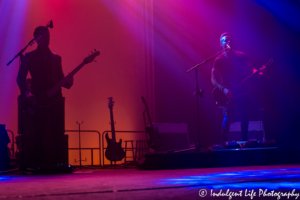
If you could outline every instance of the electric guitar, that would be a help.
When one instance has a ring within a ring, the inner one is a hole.
[[[114,102],[112,97],[108,97],[109,101],[108,106],[110,110],[110,120],[112,136],[112,140],[108,137],[108,133],[107,132],[105,136],[107,143],[107,148],[105,154],[106,158],[111,161],[118,161],[122,160],[125,156],[125,152],[123,148],[122,147],[122,139],[119,140],[119,142],[116,142],[114,122],[113,114],[113,110]]]
[[[149,137],[148,143],[148,147],[153,149],[155,150],[162,146],[163,144],[160,138],[158,133],[158,129],[153,126],[152,122],[148,108],[148,107],[144,98],[143,96],[142,99],[142,100],[145,105],[146,110],[148,117],[150,126],[146,127],[146,132],[148,133]]]
[[[32,95],[26,97],[23,103],[23,109],[26,113],[28,115],[32,117],[36,116],[37,115],[42,112],[42,110],[52,105],[58,101],[58,99],[51,98],[61,87],[67,83],[67,79],[72,76],[73,76],[85,65],[94,61],[95,57],[101,54],[100,53],[100,52],[95,50],[92,54],[85,58],[82,63],[78,66],[70,73],[59,82],[51,88],[51,89],[44,92],[40,95],[36,97]]]
[[[228,106],[229,102],[233,100],[231,99],[237,98],[239,97],[247,94],[247,92],[242,88],[246,81],[247,81],[256,75],[263,71],[268,67],[272,66],[275,62],[273,59],[270,59],[269,61],[258,70],[247,77],[242,81],[238,84],[233,87],[229,88],[230,94],[226,95],[225,95],[223,91],[222,91],[217,87],[216,86],[213,90],[213,97],[216,102],[216,104],[222,107],[227,106]]]

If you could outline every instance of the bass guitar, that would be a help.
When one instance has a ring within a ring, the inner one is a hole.
[[[82,63],[78,66],[71,72],[59,82],[51,88],[51,89],[44,92],[40,95],[37,97],[33,95],[32,94],[26,97],[23,103],[23,109],[26,113],[28,115],[32,117],[36,116],[37,115],[42,112],[45,108],[49,107],[58,101],[57,99],[52,98],[52,97],[61,87],[67,83],[68,78],[75,75],[83,66],[94,61],[95,57],[101,54],[100,53],[100,52],[95,50],[92,54],[85,58]]]
[[[148,147],[153,149],[155,150],[162,146],[163,144],[160,138],[158,133],[158,129],[153,126],[152,122],[148,108],[148,107],[144,98],[143,96],[142,99],[142,100],[145,106],[149,121],[149,126],[146,127],[146,131],[149,137],[148,143]]]
[[[113,110],[114,102],[112,97],[108,97],[109,101],[108,106],[110,110],[110,120],[112,136],[112,140],[108,137],[108,133],[107,132],[105,136],[107,143],[107,148],[105,154],[106,158],[111,161],[118,161],[122,160],[125,156],[125,152],[123,148],[122,147],[122,139],[119,140],[119,142],[116,142],[115,131],[113,114]]]
[[[227,107],[230,101],[232,101],[232,99],[237,98],[246,94],[248,93],[241,87],[245,84],[246,80],[247,81],[256,75],[263,71],[268,67],[272,66],[275,62],[273,59],[270,59],[269,61],[258,70],[253,73],[247,77],[245,79],[235,86],[230,88],[228,88],[231,94],[225,95],[223,91],[222,91],[217,87],[214,88],[212,93],[213,95],[214,100],[215,100],[217,105],[223,107]]]

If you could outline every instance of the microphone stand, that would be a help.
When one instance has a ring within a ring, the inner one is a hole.
[[[25,91],[23,91],[24,86],[21,86],[21,92],[20,97],[18,103],[19,110],[18,113],[18,130],[19,135],[21,135],[21,158],[19,170],[21,171],[25,171],[27,170],[26,166],[24,162],[24,121],[23,106],[22,100],[26,95]],[[22,60],[24,56],[23,54],[27,47],[32,44],[41,37],[44,32],[43,30],[39,35],[35,37],[21,50],[7,63],[7,66],[11,64],[17,57],[20,57],[21,63],[19,67],[20,68],[19,70],[21,71]],[[52,19],[46,26],[46,28],[53,28],[53,24]]]
[[[202,150],[201,149],[200,138],[200,114],[199,97],[204,99],[204,91],[203,89],[199,90],[198,75],[198,68],[203,65],[207,63],[222,53],[228,49],[225,49],[219,52],[207,59],[193,67],[188,70],[187,69],[187,74],[188,73],[194,70],[195,72],[196,90],[194,94],[196,94],[197,108],[197,127],[198,141],[196,147],[195,145],[195,150],[198,151]],[[203,107],[202,102],[201,100],[202,114],[202,118],[203,116]]]

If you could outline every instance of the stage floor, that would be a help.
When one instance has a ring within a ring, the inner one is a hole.
[[[254,199],[278,199],[276,195],[281,195],[281,199],[287,199],[287,197],[282,195],[290,193],[289,199],[296,199],[296,195],[300,193],[300,164],[295,165],[252,166],[242,167],[205,168],[195,169],[156,170],[116,169],[81,169],[69,174],[35,175],[21,175],[17,173],[4,174],[0,174],[0,199],[61,199],[59,200],[69,199],[75,200],[84,199],[164,199],[230,199],[229,195],[235,195],[231,199],[251,199],[251,194]],[[217,197],[217,195],[223,195],[223,197]],[[199,195],[205,195],[205,197],[200,197]]]

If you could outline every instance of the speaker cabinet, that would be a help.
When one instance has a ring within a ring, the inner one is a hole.
[[[26,167],[30,167],[51,166],[58,164],[68,165],[68,135],[64,135],[65,127],[64,98],[60,99],[53,108],[53,109],[49,111],[47,116],[42,115],[39,119],[33,119],[32,117],[28,116],[19,110],[19,121],[23,119],[23,131],[21,131],[21,127],[20,122],[19,125],[19,133],[23,134],[23,138],[20,137],[19,140],[23,139],[24,160],[23,161]],[[20,151],[23,149],[18,147]],[[19,107],[20,105],[20,98],[19,100]]]
[[[3,171],[9,169],[10,166],[9,161],[10,161],[8,153],[8,148],[7,146],[10,141],[4,124],[0,124],[0,171]]]
[[[161,123],[153,123],[153,126],[158,129],[158,132],[160,137],[163,144],[161,147],[156,150],[157,151],[163,151],[178,150],[185,149],[189,148],[189,140],[187,124],[181,124]]]
[[[265,137],[264,129],[262,121],[249,121],[248,134],[248,139],[255,139],[257,140],[264,141]],[[230,131],[228,137],[229,142],[231,140],[240,141],[242,137],[241,132],[241,122],[235,122],[230,124]]]

